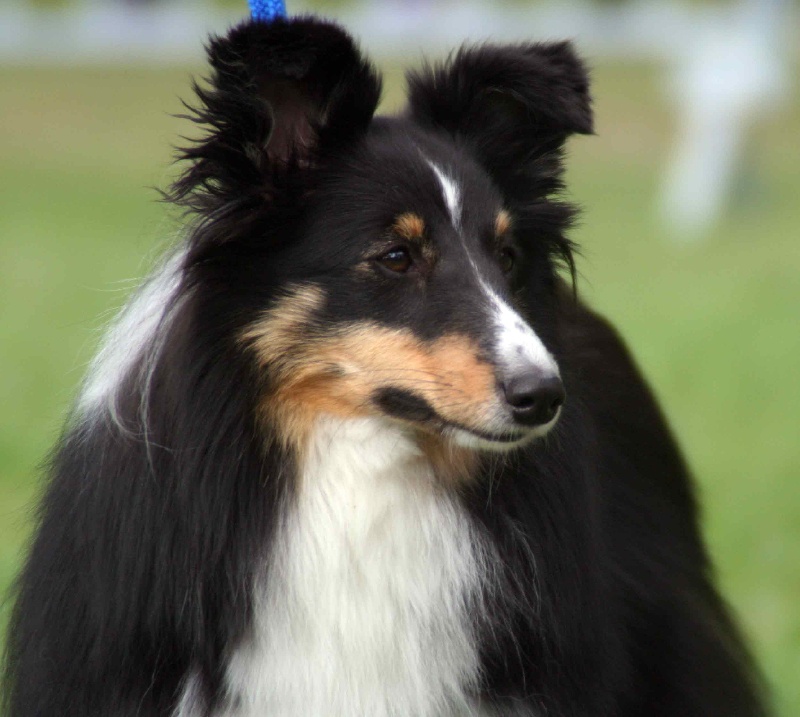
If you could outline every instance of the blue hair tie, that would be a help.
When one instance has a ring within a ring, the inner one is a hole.
[[[284,0],[249,0],[250,9],[253,20],[262,21],[270,21],[279,18],[286,18],[286,10]]]

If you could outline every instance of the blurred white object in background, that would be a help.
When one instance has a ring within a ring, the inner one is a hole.
[[[677,137],[667,166],[660,207],[664,223],[676,240],[692,241],[702,237],[718,220],[731,196],[731,191],[739,174],[746,171],[745,148],[756,122],[776,111],[789,96],[788,68],[780,54],[783,23],[790,21],[789,3],[784,0],[744,0],[728,9],[730,14],[713,25],[703,23],[703,30],[688,38],[689,46],[674,79],[672,94],[677,106]]]

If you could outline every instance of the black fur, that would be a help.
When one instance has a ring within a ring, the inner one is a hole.
[[[411,392],[396,388],[386,388],[377,392],[373,400],[380,409],[389,415],[410,421],[426,422],[435,418],[435,411],[424,399]]]
[[[504,279],[485,240],[477,260],[482,270],[527,319],[559,362],[568,398],[560,421],[549,440],[482,462],[482,474],[459,498],[504,557],[482,615],[476,615],[483,672],[479,696],[503,714],[563,717],[754,717],[764,714],[754,669],[711,579],[690,478],[663,418],[620,339],[605,321],[581,305],[557,277],[559,263],[573,270],[572,246],[565,235],[574,211],[557,196],[562,187],[562,146],[569,134],[593,130],[586,70],[567,43],[462,48],[448,63],[409,75],[410,107],[402,118],[373,118],[381,82],[345,32],[330,23],[306,19],[244,24],[210,43],[211,77],[192,116],[209,131],[182,155],[188,167],[170,194],[194,217],[162,344],[147,349],[126,377],[112,412],[72,415],[53,455],[35,538],[19,581],[7,648],[5,704],[9,717],[166,717],[173,713],[189,673],[196,675],[196,714],[212,715],[223,699],[225,662],[249,629],[253,609],[251,588],[294,486],[295,457],[256,416],[260,397],[274,388],[275,374],[260,370],[237,337],[291,284],[310,280],[325,288],[327,300],[308,327],[309,337],[355,320],[408,329],[425,341],[449,331],[487,345],[464,259],[456,250],[421,151],[457,172],[465,193],[464,233],[490,237],[494,211],[506,206],[513,218],[516,269]],[[345,268],[360,262],[366,237],[380,238],[396,214],[418,207],[436,244],[438,279],[427,266],[415,281],[428,282],[425,297],[387,276],[369,281]],[[379,409],[408,421],[438,421],[434,408],[414,394],[389,388],[372,397]]]

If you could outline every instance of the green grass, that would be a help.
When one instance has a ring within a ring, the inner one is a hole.
[[[579,138],[571,143],[570,192],[586,208],[575,236],[583,248],[581,292],[620,326],[662,400],[698,478],[705,507],[705,527],[724,590],[737,611],[774,689],[777,712],[785,717],[800,714],[800,441],[796,435],[800,424],[800,243],[797,229],[800,224],[800,107],[796,106],[753,134],[758,190],[700,245],[675,245],[664,238],[652,211],[672,125],[651,67],[601,65],[594,74],[599,137]],[[18,565],[37,483],[37,466],[53,441],[98,337],[98,328],[178,227],[174,213],[158,203],[152,186],[164,186],[170,175],[170,145],[187,127],[169,115],[180,110],[177,96],[187,96],[188,69],[16,69],[0,68],[0,431],[0,590],[7,586]],[[397,106],[397,72],[391,74],[389,104]]]

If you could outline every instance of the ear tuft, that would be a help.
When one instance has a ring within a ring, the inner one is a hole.
[[[524,119],[529,133],[557,133],[565,136],[574,133],[591,133],[593,124],[587,70],[568,42],[500,46],[490,45],[463,48],[447,62],[408,74],[410,109],[417,120],[437,125],[453,133],[463,132],[465,122],[492,113],[492,99],[505,99],[506,110],[516,105],[520,120]]]
[[[420,124],[444,131],[468,145],[502,188],[508,192],[530,193],[530,183],[539,180],[541,193],[557,189],[561,169],[559,151],[566,138],[573,133],[592,133],[593,125],[588,75],[585,67],[568,42],[465,47],[444,63],[409,74],[409,114]]]
[[[189,162],[189,167],[174,185],[169,198],[199,211],[210,213],[231,202],[261,201],[272,194],[282,175],[312,166],[322,154],[352,140],[365,131],[380,99],[380,79],[370,63],[361,55],[352,38],[336,24],[307,17],[267,21],[246,21],[224,36],[212,38],[207,49],[212,72],[206,87],[194,86],[199,102],[188,117],[207,128],[207,134],[182,151],[178,158]]]

